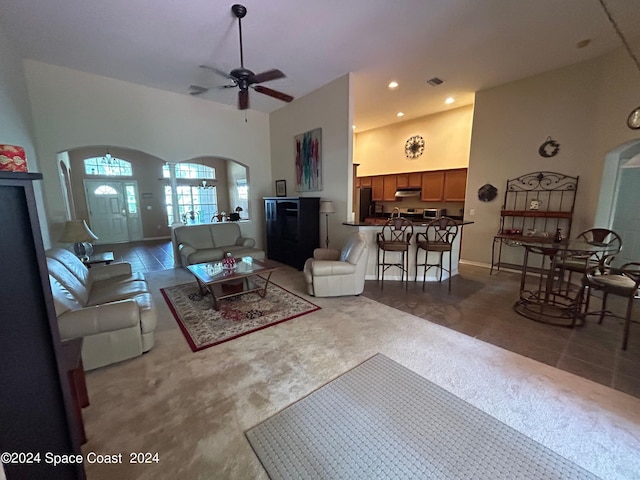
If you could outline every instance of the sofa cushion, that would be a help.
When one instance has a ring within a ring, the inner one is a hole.
[[[90,305],[96,305],[121,300],[135,297],[140,294],[144,294],[149,292],[147,283],[143,281],[133,281],[124,283],[101,285],[95,284],[91,291],[87,304]]]
[[[187,263],[191,265],[194,264],[210,262],[219,261],[224,257],[225,250],[218,248],[204,248],[196,251],[190,254],[186,257]]]
[[[240,228],[236,223],[228,222],[229,223],[210,224],[209,226],[214,243],[213,246],[223,248],[227,246],[235,245],[237,240],[241,235]]]
[[[174,230],[175,237],[178,245],[187,243],[198,250],[215,246],[215,244],[208,224],[202,225],[178,227]]]
[[[87,305],[89,293],[84,284],[63,264],[59,261],[51,257],[47,257],[47,265],[50,275],[56,279],[65,289],[71,293],[77,302],[83,306]]]
[[[48,258],[52,258],[58,261],[62,264],[84,285],[87,290],[89,290],[91,286],[91,282],[89,270],[85,264],[75,255],[70,251],[60,248],[53,248],[46,251],[46,255]]]
[[[57,317],[66,312],[83,308],[83,306],[78,301],[56,278],[49,275],[49,279],[54,302],[54,306]]]

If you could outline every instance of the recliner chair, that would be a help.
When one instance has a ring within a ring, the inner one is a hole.
[[[304,266],[304,274],[309,294],[318,297],[325,297],[355,295],[361,294],[364,289],[368,252],[366,241],[362,235],[358,233],[350,235],[341,251],[335,249],[321,248],[314,249],[314,257],[307,260]]]

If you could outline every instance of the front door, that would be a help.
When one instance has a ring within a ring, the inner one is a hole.
[[[130,241],[128,223],[128,216],[124,182],[116,181],[85,180],[85,188],[91,228],[98,238],[96,242],[101,244],[125,242]]]

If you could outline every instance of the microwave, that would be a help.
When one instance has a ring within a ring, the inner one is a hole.
[[[423,212],[423,219],[433,219],[442,217],[447,215],[447,210],[443,208],[431,208],[429,209],[424,209]]]

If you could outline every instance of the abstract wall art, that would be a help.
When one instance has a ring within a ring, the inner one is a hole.
[[[322,129],[318,128],[295,136],[295,154],[296,184],[295,189],[297,192],[318,191],[322,190],[322,157],[321,153],[322,133]]]

